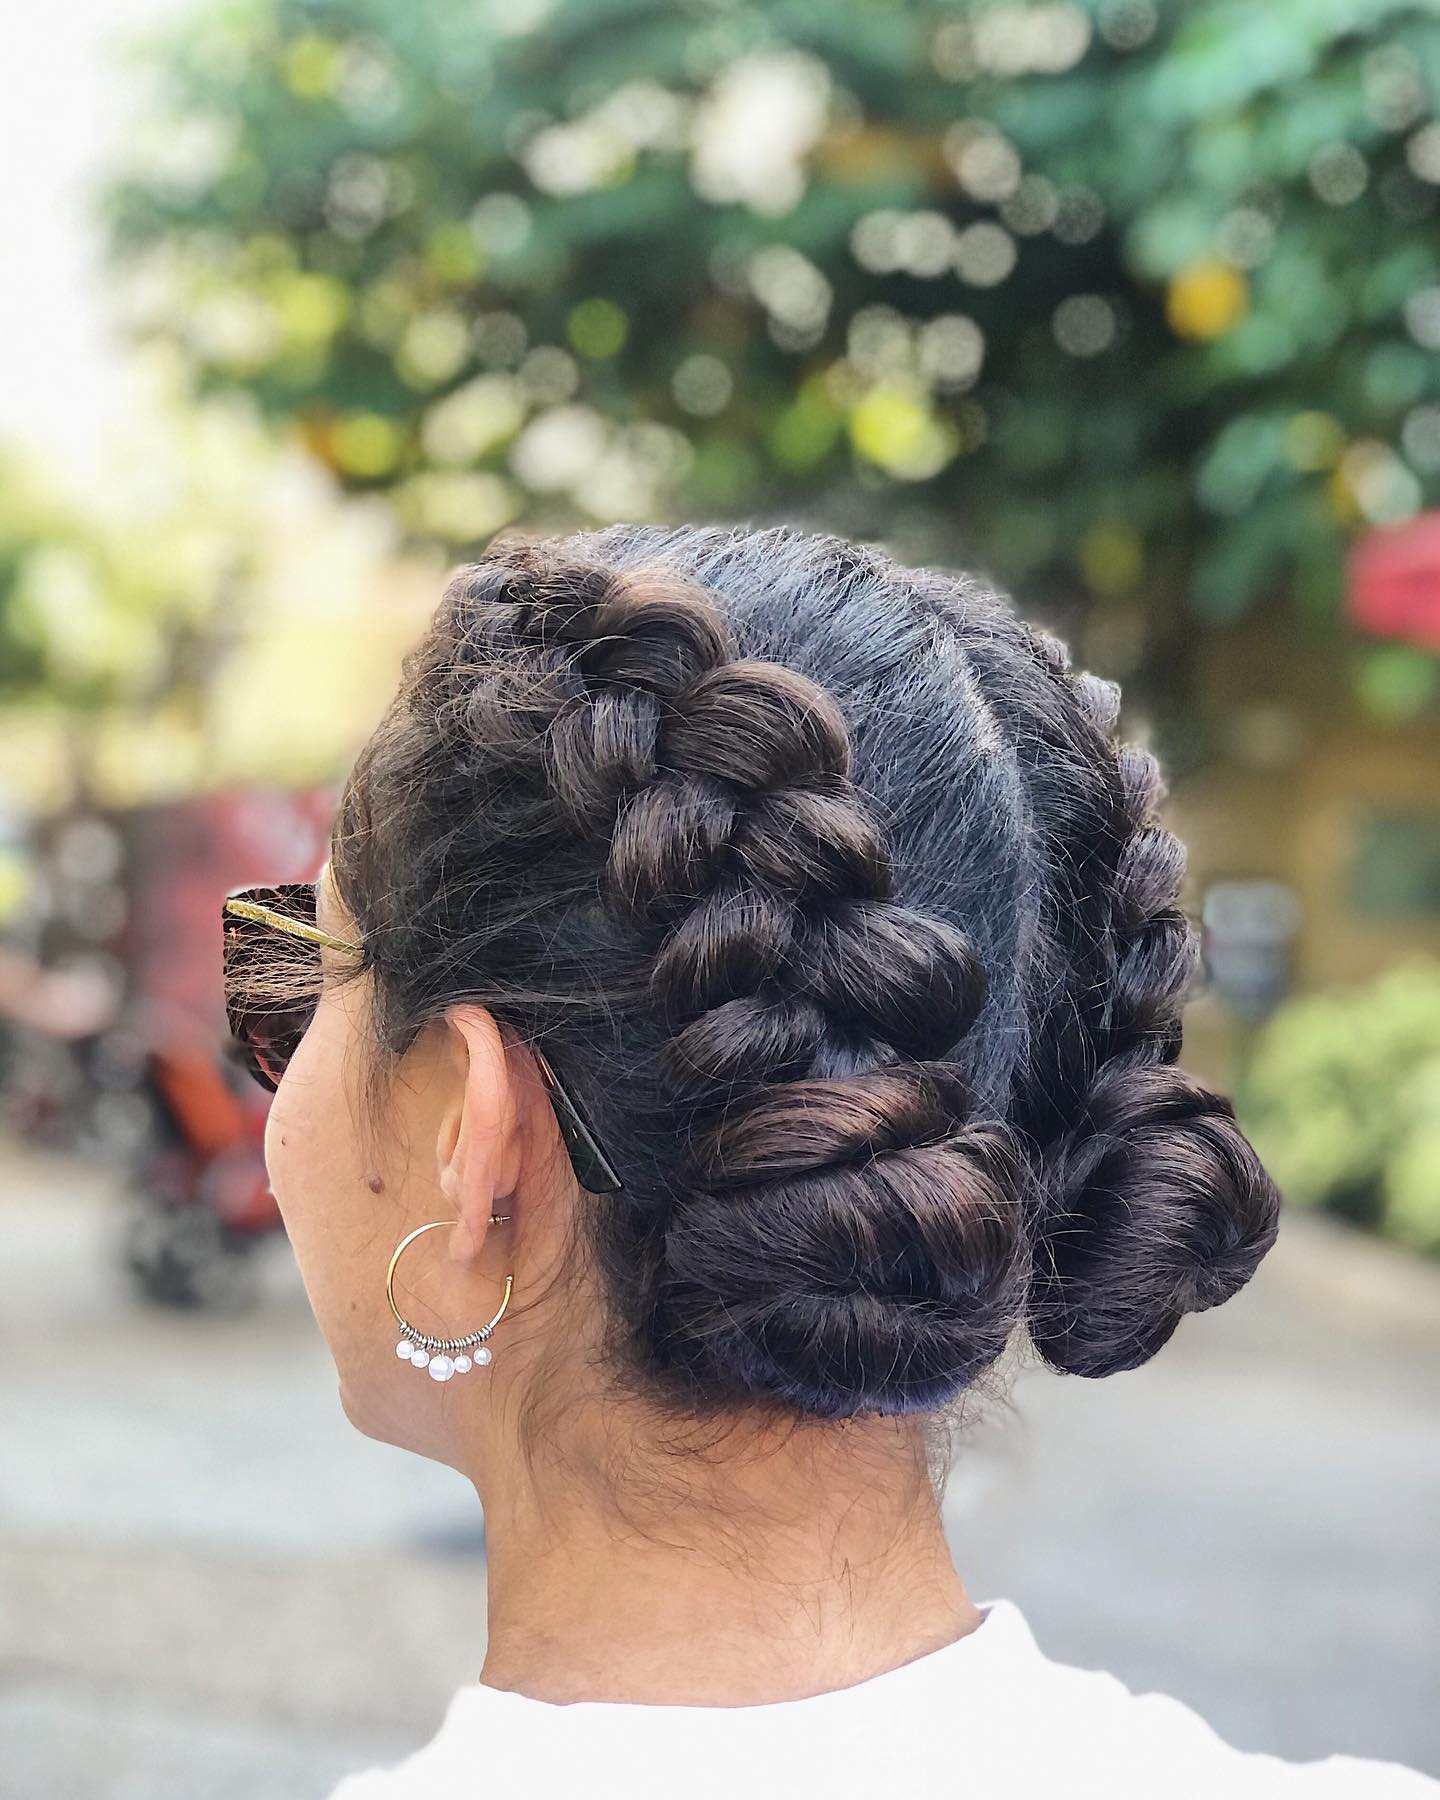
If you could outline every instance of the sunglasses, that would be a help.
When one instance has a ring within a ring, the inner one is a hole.
[[[230,892],[222,905],[222,970],[226,1012],[230,1030],[244,1067],[263,1087],[274,1093],[314,1016],[320,994],[322,948],[353,956],[363,956],[363,947],[325,933],[316,923],[316,882],[244,887]],[[542,1051],[531,1048],[578,1182],[587,1192],[620,1192],[623,1185],[587,1122]]]

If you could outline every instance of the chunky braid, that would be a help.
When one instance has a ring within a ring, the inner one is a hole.
[[[967,1083],[944,1057],[964,1035],[985,1000],[984,968],[960,929],[899,904],[886,837],[852,781],[845,718],[819,684],[779,663],[736,656],[721,614],[699,586],[672,569],[615,571],[523,542],[461,572],[450,584],[437,641],[450,646],[434,670],[448,684],[457,665],[521,671],[529,723],[539,725],[548,788],[569,831],[599,849],[598,892],[612,919],[637,938],[650,962],[647,1003],[665,1033],[653,1066],[684,1148],[664,1192],[621,1204],[601,1251],[651,1362],[702,1392],[773,1396],[827,1414],[933,1407],[997,1358],[1023,1309],[1018,1151],[1001,1125],[970,1124]]]
[[[1157,819],[1165,788],[1157,761],[1146,749],[1117,739],[1119,689],[1090,675],[1071,676],[1068,655],[1057,639],[1037,633],[1035,648],[1089,729],[1080,739],[1093,763],[1100,803],[1108,812],[1098,848],[1103,927],[1094,939],[1099,959],[1085,994],[1070,994],[1094,1044],[1088,1079],[1063,1128],[1042,1140],[1044,1214],[1034,1233],[1037,1266],[1030,1307],[1030,1336],[1045,1360],[1060,1370],[1097,1377],[1137,1366],[1156,1354],[1186,1313],[1221,1304],[1247,1282],[1278,1233],[1279,1195],[1236,1123],[1232,1104],[1173,1066],[1182,1047],[1182,1009],[1200,962],[1199,937],[1179,903],[1186,865],[1185,847]]]

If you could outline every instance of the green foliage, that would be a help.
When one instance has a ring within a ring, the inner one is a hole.
[[[142,578],[134,555],[127,555],[123,538],[82,515],[46,486],[13,454],[0,460],[0,702],[44,696],[83,709],[154,691],[164,663],[164,598]]]
[[[80,712],[152,703],[192,691],[199,679],[213,615],[223,592],[244,567],[248,540],[217,517],[199,483],[176,481],[159,508],[122,510],[88,507],[48,483],[17,452],[0,447],[0,704],[54,701]],[[217,432],[193,436],[188,447],[210,450],[209,475],[234,475],[215,455]]]
[[[47,672],[44,644],[36,631],[27,597],[32,557],[45,545],[64,546],[73,541],[76,526],[55,501],[41,489],[17,458],[0,455],[0,701],[42,686]]]
[[[933,553],[962,554],[1012,580],[1133,608],[1165,607],[1181,594],[1218,620],[1286,590],[1314,617],[1334,607],[1346,535],[1434,500],[1440,476],[1440,170],[1440,21],[1431,5],[1394,0],[1095,0],[1088,4],[663,0],[428,0],[207,0],[155,49],[156,119],[109,203],[116,251],[143,272],[136,324],[180,347],[200,389],[244,388],[353,486],[387,492],[414,531],[462,545],[519,516],[536,525],[608,516],[799,511],[822,493],[849,529],[896,531],[917,520]]]
[[[1289,1002],[1269,1022],[1259,1038],[1246,1087],[1246,1123],[1288,1200],[1328,1208],[1420,1249],[1440,1253],[1440,963],[1421,961],[1397,966],[1370,984],[1312,995]]]

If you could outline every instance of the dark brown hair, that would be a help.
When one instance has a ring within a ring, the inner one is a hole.
[[[381,1076],[426,1022],[468,998],[547,1054],[588,1115],[625,1183],[619,1194],[581,1196],[581,1231],[603,1281],[617,1366],[672,1404],[699,1411],[757,1403],[817,1417],[931,1411],[992,1366],[1018,1325],[1054,1368],[1094,1377],[1137,1366],[1163,1346],[1184,1314],[1223,1302],[1247,1280],[1275,1237],[1279,1198],[1223,1099],[1174,1068],[1197,940],[1179,902],[1184,849],[1156,820],[1161,778],[1148,752],[1116,742],[1117,688],[1069,669],[1064,649],[973,578],[900,567],[876,549],[792,529],[617,527],[562,539],[501,541],[454,576],[394,701],[347,781],[332,842],[332,872],[372,966]]]

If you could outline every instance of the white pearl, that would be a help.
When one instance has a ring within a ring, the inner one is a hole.
[[[492,1353],[486,1346],[480,1346],[475,1351],[474,1360],[477,1366],[488,1365],[492,1360]]]
[[[450,1379],[454,1372],[455,1365],[450,1357],[442,1354],[434,1356],[430,1361],[428,1367],[430,1376],[437,1381],[444,1381]]]
[[[416,1347],[411,1360],[413,1365],[419,1368],[424,1368],[430,1361],[430,1354],[422,1348]]]
[[[453,1360],[454,1372],[461,1374],[468,1372],[472,1367],[472,1360],[468,1354],[460,1353]]]
[[[401,1339],[396,1346],[396,1356],[408,1360],[413,1356],[415,1346],[407,1339]]]

